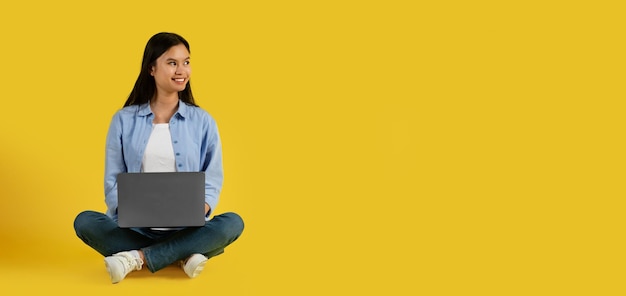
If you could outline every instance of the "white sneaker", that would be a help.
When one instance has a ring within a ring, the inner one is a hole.
[[[141,259],[135,257],[129,252],[121,252],[104,258],[106,268],[110,276],[111,280],[113,284],[117,283],[124,279],[127,274],[134,270],[141,270],[143,263]]]
[[[181,261],[181,266],[186,274],[191,278],[197,277],[203,270],[205,265],[208,260],[208,258],[201,254],[194,254],[188,258],[185,261]]]

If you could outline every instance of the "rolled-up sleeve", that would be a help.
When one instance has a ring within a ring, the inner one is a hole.
[[[117,186],[117,175],[122,172],[126,171],[126,166],[124,161],[122,137],[122,130],[121,117],[119,113],[116,113],[113,117],[110,124],[106,139],[105,164],[105,172],[104,185],[105,201],[107,208],[107,215],[116,220],[117,216],[118,199]]]
[[[205,173],[205,201],[211,208],[206,217],[208,218],[217,206],[223,182],[224,175],[223,173],[222,150],[221,142],[216,122],[209,116],[204,127],[206,132],[204,136],[202,148],[202,169]]]

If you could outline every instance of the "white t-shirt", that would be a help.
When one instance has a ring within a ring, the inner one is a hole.
[[[171,134],[169,128],[169,124],[165,123],[161,123],[159,124],[153,124],[153,128],[146,147],[143,157],[141,170],[144,172],[176,172],[174,151],[171,139]]]

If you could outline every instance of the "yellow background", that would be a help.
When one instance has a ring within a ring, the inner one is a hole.
[[[0,186],[0,287],[17,294],[48,293],[103,295],[195,293],[245,295],[624,295],[624,83],[625,79],[624,6],[607,1],[114,1],[4,1],[0,6],[1,47]],[[178,32],[191,43],[193,72],[192,83],[197,102],[218,120],[224,146],[225,182],[217,212],[236,211],[247,221],[243,236],[222,255],[212,259],[199,279],[187,280],[181,271],[169,267],[159,273],[137,272],[116,286],[110,284],[100,256],[75,237],[71,223],[78,212],[88,209],[104,211],[103,180],[104,139],[111,115],[124,103],[138,74],[143,48],[150,35],[162,31]]]

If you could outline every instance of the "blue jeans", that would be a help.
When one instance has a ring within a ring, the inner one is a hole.
[[[171,264],[184,259],[195,253],[203,254],[208,258],[224,253],[224,248],[236,240],[243,233],[244,223],[240,216],[234,213],[226,213],[215,216],[202,227],[189,227],[176,231],[140,233],[136,229],[120,228],[115,221],[105,214],[93,211],[84,211],[77,216],[74,222],[74,226],[77,236],[85,243],[104,256],[110,256],[121,251],[142,250],[146,260],[145,264],[151,272],[155,272]]]

